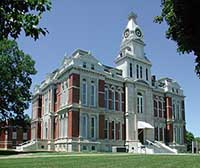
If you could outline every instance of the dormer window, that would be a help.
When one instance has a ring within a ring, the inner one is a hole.
[[[86,66],[86,62],[83,62],[83,68],[84,68],[88,67]]]
[[[94,70],[95,68],[94,69],[94,64],[91,64],[91,69]]]

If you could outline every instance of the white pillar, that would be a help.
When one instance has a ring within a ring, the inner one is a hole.
[[[194,153],[194,141],[192,141],[192,153]]]
[[[131,152],[137,153],[138,151],[138,138],[137,116],[135,110],[135,109],[137,94],[135,94],[135,89],[133,84],[127,82],[125,87],[126,91],[125,99],[126,103],[126,110],[125,114],[126,120],[126,145],[130,153]]]

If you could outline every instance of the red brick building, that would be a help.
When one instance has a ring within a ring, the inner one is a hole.
[[[21,126],[16,125],[11,121],[10,121],[5,124],[6,123],[1,123],[0,126],[0,148],[3,149],[15,149],[17,145],[22,144],[22,143],[27,141],[31,139],[31,132],[30,125],[28,126],[27,124],[26,128],[24,128]]]
[[[143,34],[136,21],[136,15],[131,13],[123,35],[119,54],[115,61],[116,67],[106,66],[99,61],[89,52],[78,49],[68,58],[65,57],[62,65],[52,73],[35,89],[32,102],[32,108],[31,139],[37,142],[43,142],[42,148],[50,150],[63,151],[110,151],[116,147],[124,147],[130,152],[140,153],[142,148],[142,144],[145,145],[146,151],[152,152],[156,152],[156,147],[160,145],[163,150],[170,150],[170,148],[176,148],[181,151],[185,149],[184,141],[185,133],[185,117],[184,98],[183,91],[180,86],[175,80],[168,78],[164,78],[156,80],[155,76],[151,75],[151,63],[144,53],[144,49]],[[150,141],[152,146],[147,145]]]

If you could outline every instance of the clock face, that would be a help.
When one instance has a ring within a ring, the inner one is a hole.
[[[126,39],[129,35],[129,29],[126,29],[124,32],[124,36]]]
[[[140,29],[138,28],[135,29],[135,33],[138,37],[142,37],[142,33]]]

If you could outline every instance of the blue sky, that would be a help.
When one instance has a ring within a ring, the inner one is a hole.
[[[195,136],[200,136],[199,121],[200,116],[198,107],[199,103],[198,97],[200,92],[200,79],[198,79],[194,72],[194,55],[179,55],[176,51],[176,43],[165,38],[166,23],[161,25],[153,23],[154,16],[159,15],[161,10],[160,5],[160,0],[147,1],[147,0],[93,0],[52,0],[52,10],[44,15],[41,21],[41,26],[48,28],[49,33],[46,37],[42,37],[38,40],[36,42],[32,39],[22,36],[18,39],[19,47],[25,51],[23,52],[30,54],[36,62],[37,75],[33,76],[33,85],[40,83],[45,77],[47,73],[51,72],[61,64],[64,54],[70,55],[75,49],[79,48],[91,51],[94,56],[103,63],[109,65],[114,66],[114,61],[118,53],[122,37],[122,33],[127,23],[127,16],[133,10],[138,16],[137,20],[144,33],[144,39],[146,44],[145,51],[146,55],[152,62],[152,74],[156,74],[157,78],[164,77],[171,77],[177,80],[184,90],[184,93],[186,97],[186,119],[187,129],[195,134]],[[26,112],[31,113],[31,108]]]

